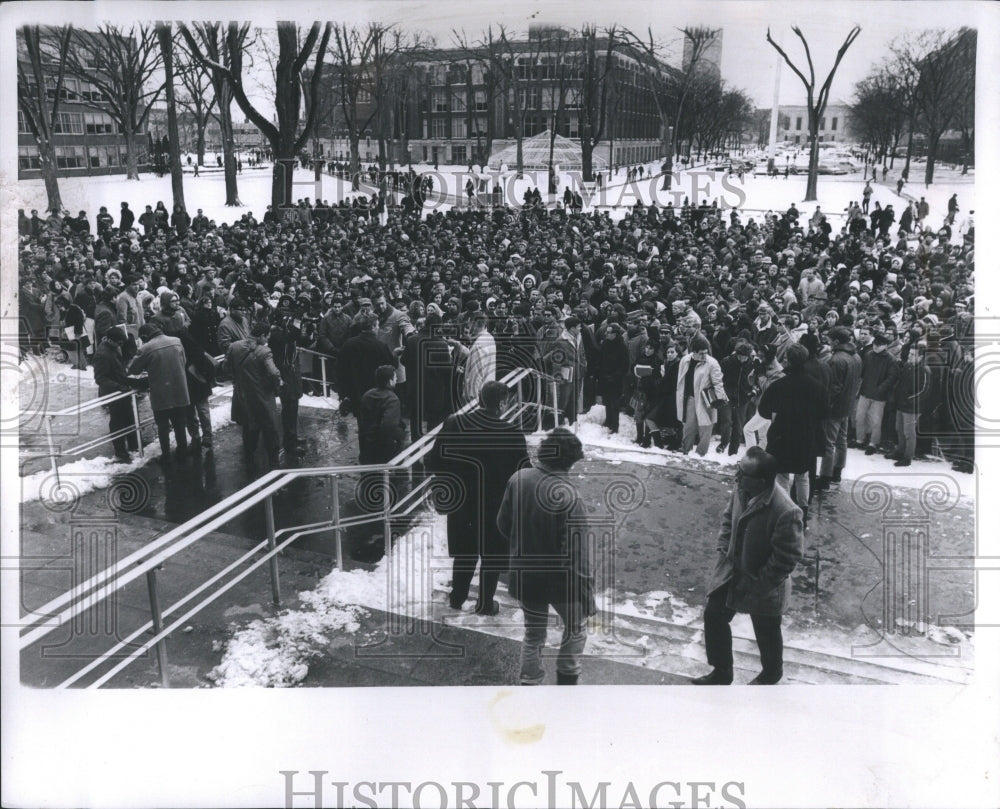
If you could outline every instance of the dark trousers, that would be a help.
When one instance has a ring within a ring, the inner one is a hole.
[[[754,403],[748,400],[740,402],[731,400],[730,402],[721,406],[718,411],[718,423],[720,442],[728,446],[728,451],[731,456],[737,454],[740,445],[744,438],[743,433],[743,428],[749,418]]]
[[[171,427],[173,430],[176,443],[178,457],[181,458],[186,454],[187,448],[186,419],[187,406],[164,409],[154,411],[154,417],[157,428],[162,457],[169,460]]]
[[[456,555],[453,560],[452,589],[449,599],[452,606],[458,608],[468,597],[471,584],[477,565],[480,561],[480,557],[476,554],[464,555]],[[499,580],[499,565],[491,561],[490,557],[481,559],[480,574],[480,582],[478,604],[489,607],[494,599]]]
[[[617,433],[619,428],[619,420],[621,401],[621,396],[619,392],[614,394],[602,396],[606,412],[605,421],[604,425],[613,433]]]
[[[244,451],[247,457],[252,459],[256,451],[261,434],[263,433],[265,446],[270,467],[275,469],[279,464],[279,458],[280,442],[277,432],[272,424],[268,423],[267,427],[259,428],[243,428],[243,437]]]
[[[709,595],[704,614],[705,643],[708,663],[714,668],[731,670],[733,666],[732,636],[730,624],[736,612],[726,605],[730,582]],[[783,675],[783,642],[780,616],[750,615],[760,655],[764,678],[778,680]]]
[[[297,432],[298,424],[299,398],[292,396],[280,396],[281,408],[281,416],[284,444],[286,451],[294,451],[298,436]]]
[[[113,433],[122,429],[135,426],[135,421],[131,398],[124,398],[112,402],[107,405],[109,416],[109,432]],[[113,440],[113,445],[116,456],[123,457],[130,451],[138,451],[139,447],[137,433],[131,432]]]

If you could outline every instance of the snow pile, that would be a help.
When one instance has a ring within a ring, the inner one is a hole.
[[[368,615],[365,607],[420,618],[430,618],[434,586],[446,586],[450,575],[443,517],[428,525],[418,526],[399,538],[390,554],[372,570],[357,569],[349,571],[334,570],[313,590],[299,593],[298,597],[304,606],[302,610],[289,610],[274,618],[254,620],[246,627],[237,631],[227,645],[222,660],[209,676],[218,687],[286,687],[301,683],[308,674],[309,663],[337,640],[336,635],[354,635],[360,628],[360,620]]]
[[[359,620],[368,614],[356,607],[335,608],[327,604],[323,611],[287,611],[272,619],[256,620],[237,632],[229,642],[221,663],[206,676],[219,687],[289,687],[300,683],[308,674],[308,662],[322,653],[338,633],[354,634],[360,627]]]
[[[299,402],[299,408],[312,408],[339,411],[340,405],[339,398],[332,392],[330,396],[326,397],[311,395],[303,395]]]

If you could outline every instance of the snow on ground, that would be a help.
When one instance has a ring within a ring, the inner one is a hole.
[[[732,456],[725,452],[716,452],[719,441],[715,436],[706,455],[700,458],[693,450],[686,456],[679,452],[654,448],[644,449],[634,443],[636,433],[634,420],[624,414],[620,415],[619,433],[613,434],[603,425],[605,413],[603,405],[594,405],[589,411],[581,416],[575,428],[590,457],[617,463],[626,462],[657,465],[678,465],[700,467],[732,467],[744,456],[747,447],[741,446],[737,455]],[[842,474],[844,480],[883,481],[894,487],[919,490],[932,485],[941,485],[944,478],[951,496],[975,501],[977,493],[976,475],[952,472],[947,462],[939,460],[914,460],[910,467],[901,470],[880,454],[867,457],[862,450],[848,449],[847,462]]]

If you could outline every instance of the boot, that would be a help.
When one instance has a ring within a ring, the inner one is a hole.
[[[747,685],[775,685],[781,680],[783,675],[779,673],[776,675],[767,675],[763,672],[761,672],[753,679]]]
[[[579,675],[575,674],[566,674],[557,671],[557,685],[577,685],[578,683]]]
[[[713,668],[711,672],[703,676],[691,679],[691,684],[696,685],[730,685],[733,681],[733,673],[732,669]]]

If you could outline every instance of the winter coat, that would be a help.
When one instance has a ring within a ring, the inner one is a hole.
[[[233,421],[248,430],[260,430],[265,423],[272,425],[274,432],[278,432],[278,413],[275,399],[281,384],[280,373],[273,360],[271,349],[266,345],[260,345],[254,337],[231,343],[226,354],[226,362],[232,373],[234,382],[231,413]]]
[[[898,363],[886,349],[879,353],[873,350],[868,352],[862,361],[860,395],[875,401],[886,402],[892,397],[898,372]]]
[[[778,459],[778,471],[784,473],[804,473],[813,465],[815,457],[822,452],[825,441],[822,430],[823,420],[826,416],[828,406],[826,392],[818,381],[801,369],[789,373],[769,386],[761,398],[758,408],[759,415],[772,421],[767,434],[767,451]]]
[[[186,370],[187,360],[181,340],[176,337],[160,334],[143,343],[129,364],[128,373],[135,376],[147,370],[149,381],[149,401],[153,411],[165,410],[188,406],[190,402]]]
[[[622,337],[604,340],[599,347],[598,378],[597,393],[603,397],[620,397],[624,392],[629,370],[627,347]]]
[[[398,348],[402,348],[405,344],[405,339],[416,331],[407,314],[390,306],[385,313],[379,316],[379,323],[376,329],[376,336],[393,352]],[[406,382],[405,368],[399,366],[393,353],[394,358],[393,363],[398,366],[397,376],[398,382]]]
[[[717,409],[710,406],[710,402],[718,400],[728,401],[723,382],[722,370],[717,360],[709,355],[704,362],[699,363],[694,373],[693,387],[695,410],[699,426],[707,426],[716,423],[718,416]],[[691,362],[692,354],[684,354],[678,366],[676,396],[677,418],[683,420],[684,411],[685,377]]]
[[[202,349],[214,357],[225,352],[220,347],[218,334],[222,319],[217,309],[200,306],[195,309],[189,331],[192,336]]]
[[[902,364],[895,382],[892,399],[898,412],[913,414],[922,412],[932,390],[927,365],[923,361],[913,364],[907,362]],[[955,406],[955,410],[962,409]]]
[[[318,337],[317,350],[329,356],[337,356],[350,335],[351,317],[343,312],[335,315],[331,310],[320,321],[318,329]]]
[[[207,353],[188,332],[184,331],[178,335],[182,342],[187,360],[186,370],[189,395],[192,403],[197,403],[207,400],[211,394],[215,383],[215,362],[213,357]]]
[[[756,389],[755,380],[755,364],[752,359],[742,363],[736,355],[732,354],[723,358],[719,363],[723,376],[723,383],[727,396],[730,401],[738,404],[750,401],[755,394]]]
[[[735,611],[754,615],[780,616],[785,610],[791,594],[791,574],[802,555],[803,535],[802,511],[794,503],[783,487],[775,484],[770,490],[743,503],[738,489],[734,489],[724,514],[717,542],[717,561],[708,586],[709,595],[731,582],[725,605]]]
[[[856,399],[860,385],[861,369],[862,363],[852,342],[834,346],[828,362],[831,371],[830,402],[829,418],[834,419],[846,418],[850,414],[854,399]]]
[[[341,399],[348,398],[351,403],[353,412],[357,414],[362,396],[369,390],[376,387],[375,376],[377,368],[382,365],[395,365],[392,353],[372,332],[364,332],[345,341],[340,354],[337,379]]]
[[[237,323],[232,317],[227,315],[219,324],[217,330],[217,339],[218,347],[221,353],[226,354],[230,346],[235,342],[248,339],[250,337],[249,330],[250,325],[249,320],[245,318],[241,323]]]
[[[103,396],[113,393],[126,392],[131,390],[120,348],[106,341],[102,341],[96,348],[93,356],[94,376],[99,395]]]
[[[497,519],[497,530],[509,541],[510,593],[523,602],[566,603],[573,617],[580,618],[596,614],[594,591],[593,562],[589,552],[586,508],[568,475],[540,465],[516,471],[507,484]]]
[[[138,337],[138,331],[141,326],[145,324],[145,313],[135,297],[132,297],[128,292],[124,291],[118,295],[116,302],[116,307],[118,318],[118,322],[125,324],[129,334],[134,337]]]
[[[108,303],[100,302],[95,307],[94,323],[95,335],[98,341],[102,338],[113,328],[119,323],[117,312],[115,308]]]
[[[383,387],[367,390],[361,398],[358,409],[358,435],[360,456],[359,460],[361,464],[377,464],[389,462],[404,446],[404,433],[401,420],[401,407],[399,399],[393,390]]]
[[[496,379],[496,348],[494,338],[485,330],[476,337],[469,349],[463,349],[463,353],[467,355],[465,359],[463,394],[467,401],[478,401],[479,392],[485,383]]]
[[[451,376],[453,364],[448,344],[439,336],[433,336],[422,332],[409,337],[401,360],[406,369],[409,382],[407,390],[411,402],[419,405],[422,418],[429,419],[447,413],[450,409]]]
[[[564,330],[559,339],[552,343],[548,354],[542,357],[546,373],[550,374],[558,380],[560,385],[574,386],[582,384],[582,380],[586,376],[587,362],[582,343],[578,343],[575,337]]]
[[[453,557],[459,555],[501,556],[505,567],[508,553],[507,539],[497,528],[497,517],[509,479],[518,470],[530,464],[524,435],[503,420],[493,417],[480,408],[467,413],[451,415],[445,421],[427,461],[428,469],[435,473],[439,496],[435,499],[440,511],[447,514],[449,554]]]

